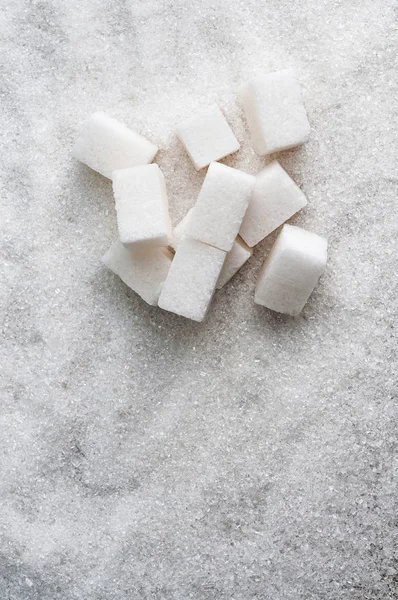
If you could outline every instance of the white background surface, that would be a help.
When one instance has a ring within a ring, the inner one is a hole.
[[[396,513],[396,444],[397,186],[397,3],[392,0],[254,0],[219,2],[88,0],[2,1],[1,17],[1,311],[3,332],[1,353],[0,460],[1,598],[16,600],[249,599],[284,600],[397,599]],[[165,173],[174,225],[194,202],[205,173],[196,173],[172,131],[177,121],[218,100],[243,148],[225,162],[254,174],[268,161],[253,156],[238,100],[239,85],[251,75],[291,66],[298,68],[313,134],[307,146],[278,157],[306,194],[310,205],[292,222],[329,237],[330,261],[322,281],[299,319],[283,318],[252,303],[257,272],[274,239],[266,240],[234,280],[217,294],[208,320],[201,326],[148,306],[101,265],[101,257],[117,234],[110,182],[71,159],[69,152],[81,120],[94,110],[103,110],[127,123],[162,147],[156,160]]]

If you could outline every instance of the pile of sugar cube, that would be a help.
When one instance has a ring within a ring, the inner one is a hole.
[[[239,150],[240,145],[219,107],[215,104],[205,111],[182,122],[176,128],[176,133],[197,170],[209,167],[195,205],[173,231],[170,219],[165,179],[159,167],[152,163],[158,149],[155,145],[123,124],[101,112],[95,113],[84,122],[72,152],[75,158],[112,180],[119,236],[102,259],[105,264],[148,303],[195,321],[203,321],[215,291],[225,285],[252,255],[253,247],[281,225],[282,229],[259,274],[253,301],[272,310],[294,316],[300,313],[324,270],[327,258],[327,242],[325,238],[295,226],[283,224],[307,204],[304,194],[276,160],[267,165],[256,177],[225,165],[217,161]],[[264,75],[251,80],[242,89],[242,102],[255,152],[262,156],[298,146],[308,141],[310,129],[296,72],[290,69]]]

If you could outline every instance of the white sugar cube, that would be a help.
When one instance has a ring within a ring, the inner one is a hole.
[[[177,126],[176,131],[178,137],[184,146],[196,169],[199,170],[205,167],[211,163],[239,150],[240,145],[233,133],[218,105],[215,104],[194,117],[185,120]]]
[[[247,246],[242,239],[238,236],[234,242],[231,250],[227,254],[219,278],[217,282],[216,289],[219,289],[226,284],[252,255],[252,249]],[[191,208],[185,216],[173,230],[174,237],[173,248],[176,249],[185,232],[188,223],[193,211]]]
[[[265,167],[256,178],[256,183],[253,194],[240,228],[239,234],[250,247],[254,246],[306,205],[307,201],[305,195],[276,160]]]
[[[310,126],[302,99],[301,90],[294,68],[264,75],[250,80],[242,90],[242,101],[251,136],[254,149],[259,155],[264,155],[298,146],[306,142],[310,133]]]
[[[143,249],[128,249],[117,239],[104,256],[102,260],[105,265],[121,278],[123,282],[146,301],[149,305],[157,305],[161,290],[168,273],[172,260],[172,253],[165,248]]]
[[[159,298],[159,307],[198,322],[203,320],[209,307],[226,255],[224,251],[218,249],[189,238],[183,237],[178,246],[173,262]]]
[[[228,252],[223,266],[218,280],[216,285],[216,289],[222,288],[238,271],[247,261],[252,255],[253,250],[246,245],[242,239],[238,236],[234,242],[232,249]]]
[[[299,314],[310,296],[325,268],[327,259],[327,240],[315,234],[294,226],[286,225],[285,224],[260,272],[255,292],[255,302],[272,310],[294,316]]]
[[[114,170],[126,168],[150,163],[156,155],[158,148],[144,137],[136,133],[120,122],[102,112],[95,112],[82,125],[79,135],[72,150],[73,157],[110,179]]]
[[[129,246],[148,244],[156,246],[167,246],[172,240],[172,228],[169,215],[167,193],[163,174],[156,164],[141,166],[113,171],[112,176],[117,215],[117,220],[120,240],[124,245]]]
[[[210,165],[186,230],[186,235],[205,243],[228,252],[231,248],[237,235],[243,218],[252,195],[255,183],[255,177],[213,161]]]
[[[184,217],[177,225],[173,230],[173,239],[171,245],[174,250],[176,250],[179,243],[185,233],[186,228],[193,211],[193,208],[191,208]]]

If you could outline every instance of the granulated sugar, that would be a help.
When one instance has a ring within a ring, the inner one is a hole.
[[[0,516],[2,560],[0,598],[16,600],[252,600],[392,600],[396,598],[396,422],[396,399],[397,199],[396,120],[397,106],[395,2],[310,0],[172,1],[18,1],[4,4],[2,15],[2,93],[1,300],[3,339],[0,357],[2,366]],[[221,162],[255,176],[273,157],[255,157],[239,101],[240,85],[256,75],[296,67],[312,132],[306,146],[276,155],[279,162],[304,192],[309,205],[290,222],[328,238],[329,260],[325,273],[299,318],[282,317],[252,302],[259,269],[276,238],[277,231],[258,246],[248,262],[216,296],[208,319],[199,325],[146,304],[101,264],[101,258],[118,234],[111,182],[72,159],[70,153],[80,123],[95,110],[107,112],[160,147],[155,159],[165,175],[173,226],[193,207],[206,171],[197,172],[174,132],[176,124],[217,102],[242,148]]]

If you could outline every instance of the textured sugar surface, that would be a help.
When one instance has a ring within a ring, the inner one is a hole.
[[[172,228],[169,213],[167,193],[164,177],[157,164],[112,171],[112,182],[116,208],[118,229],[120,240],[124,245],[133,247],[143,245],[166,246],[172,241]]]
[[[108,178],[112,176],[113,170],[143,165],[151,162],[156,154],[158,149],[155,145],[119,121],[102,112],[96,112],[89,116],[85,120],[78,128],[75,142],[72,149],[72,156]]]
[[[157,305],[161,290],[170,268],[173,257],[172,253],[165,248],[144,249],[135,247],[131,248],[127,248],[118,240],[116,240],[102,258],[104,264],[123,280],[122,281],[140,296],[149,304],[155,306]]]
[[[197,170],[201,169],[213,162],[221,159],[239,150],[240,146],[230,127],[218,105],[215,104],[196,115],[185,120],[177,126],[176,132],[180,140],[183,144]]]
[[[279,163],[275,160],[265,167],[256,177],[256,184],[248,207],[239,230],[240,235],[250,247],[253,247],[307,204],[305,196],[300,189]]]
[[[228,252],[231,248],[237,235],[250,200],[256,181],[254,177],[241,171],[213,161],[208,169],[207,173],[190,218],[186,228],[186,235]]]
[[[255,302],[277,312],[294,316],[299,314],[308,300],[325,269],[327,261],[327,240],[319,235],[307,231],[301,228],[289,225],[284,225],[274,245],[261,270],[257,282],[255,292]]]
[[[396,73],[396,2],[307,0],[168,2],[82,0],[78,2],[2,2],[2,62],[1,261],[0,535],[1,539],[0,598],[16,600],[253,600],[396,600],[396,465],[397,417],[396,268],[398,247],[396,118],[398,97]],[[329,258],[326,273],[299,318],[282,317],[253,303],[255,281],[276,234],[262,242],[242,270],[215,296],[207,320],[200,325],[147,305],[100,263],[117,233],[111,182],[69,157],[79,123],[89,114],[100,109],[130,125],[161,148],[155,159],[165,174],[174,226],[194,203],[203,179],[172,132],[179,121],[217,101],[241,144],[241,151],[223,162],[256,175],[269,161],[255,156],[236,95],[241,83],[262,72],[297,67],[312,131],[308,144],[277,156],[279,161],[304,192],[309,204],[291,222],[329,238]]]
[[[250,132],[254,149],[259,155],[266,155],[298,146],[309,140],[310,126],[303,102],[301,88],[298,77],[298,73],[294,68],[281,71],[265,74],[250,80],[243,88],[242,95],[242,103]]]
[[[170,270],[162,289],[159,301],[159,307],[190,319],[200,322],[205,318],[211,302],[220,273],[226,257],[225,252],[184,236],[180,241]]]

